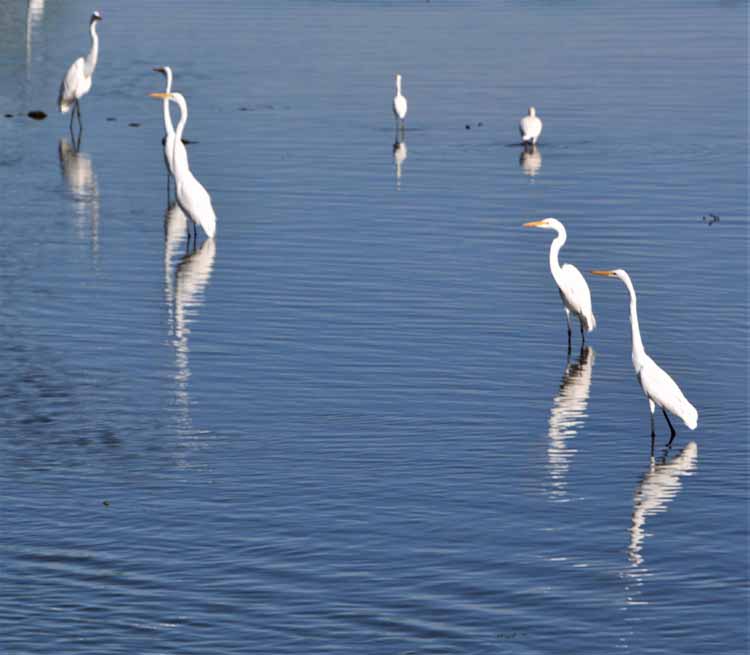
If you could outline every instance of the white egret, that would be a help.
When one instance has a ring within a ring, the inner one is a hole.
[[[61,113],[67,113],[73,106],[78,117],[79,127],[81,124],[79,100],[91,89],[93,75],[98,59],[99,42],[96,27],[98,21],[102,20],[100,13],[96,10],[91,16],[89,29],[92,43],[90,51],[86,57],[79,57],[69,68],[61,84],[58,99],[58,108]],[[71,128],[73,120],[73,114],[71,114]]]
[[[396,95],[393,99],[393,111],[396,118],[403,125],[407,112],[408,106],[407,99],[402,94],[401,89],[402,77],[400,74],[396,74]]]
[[[631,280],[625,269],[595,270],[591,274],[619,278],[627,287],[630,297],[630,319],[632,335],[632,362],[639,382],[649,402],[651,421],[652,453],[655,436],[654,421],[654,414],[656,406],[660,407],[669,426],[671,434],[667,447],[669,447],[674,439],[676,432],[668,416],[667,411],[679,417],[689,429],[693,430],[697,427],[698,413],[695,407],[689,402],[673,379],[648,356],[643,345],[639,328],[636,294]]]
[[[558,287],[566,315],[568,331],[568,349],[571,349],[571,312],[578,317],[580,324],[581,337],[585,343],[584,330],[591,332],[596,326],[596,321],[592,309],[592,304],[589,286],[581,273],[575,266],[566,263],[561,267],[559,263],[558,255],[567,238],[565,227],[561,222],[554,218],[547,218],[542,220],[526,223],[522,226],[545,229],[552,229],[557,232],[557,236],[551,243],[549,255],[549,264],[552,275]]]
[[[536,114],[535,107],[531,106],[528,111],[528,115],[524,116],[520,121],[519,126],[523,142],[526,143],[536,144],[541,133],[542,132],[543,124],[541,120]]]
[[[168,170],[167,187],[169,197],[169,176],[174,177],[174,173],[173,154],[175,149],[186,149],[181,139],[178,143],[175,140],[175,130],[172,121],[169,105],[170,101],[166,97],[163,101],[163,117],[165,129],[164,146],[164,154],[165,164]],[[166,87],[165,92],[170,93],[172,88],[173,76],[172,69],[168,66],[152,68],[154,72],[162,73],[166,79]]]
[[[172,93],[150,93],[151,97],[170,100],[176,103],[180,109],[180,117],[175,133],[172,153],[177,202],[182,209],[195,225],[200,225],[209,238],[213,238],[216,230],[216,216],[211,201],[211,197],[203,186],[193,175],[190,169],[187,153],[184,147],[178,147],[177,143],[182,144],[182,136],[188,116],[188,110],[186,100],[182,94],[176,92]],[[194,227],[194,238],[198,235]]]

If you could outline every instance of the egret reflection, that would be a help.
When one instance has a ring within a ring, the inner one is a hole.
[[[666,511],[668,505],[680,490],[682,486],[681,477],[692,474],[696,467],[698,450],[696,442],[689,442],[679,454],[669,461],[665,458],[657,464],[652,456],[649,467],[635,491],[634,496],[632,519],[630,533],[631,537],[628,551],[630,561],[636,566],[641,566],[643,559],[641,552],[646,534],[644,526],[647,517]]]
[[[542,157],[540,149],[537,145],[529,144],[525,144],[519,160],[519,164],[524,173],[532,178],[537,175],[542,166]]]
[[[63,176],[69,192],[72,198],[77,232],[80,238],[86,238],[86,233],[90,232],[93,252],[97,254],[99,250],[99,227],[100,203],[98,185],[91,158],[88,154],[80,151],[80,134],[72,143],[64,139],[60,139],[58,149],[59,159]]]
[[[393,145],[393,157],[395,166],[396,182],[397,189],[400,189],[402,173],[402,166],[408,155],[408,151],[403,131],[401,131]]]
[[[26,60],[27,76],[30,76],[31,63],[32,57],[32,39],[34,30],[39,24],[43,18],[45,5],[45,0],[28,0],[27,4],[26,27]]]
[[[567,493],[567,476],[571,460],[577,450],[570,446],[570,440],[575,437],[587,415],[587,408],[595,356],[595,351],[586,345],[581,351],[577,361],[568,363],[565,369],[558,393],[554,399],[549,419],[548,468],[551,483],[550,496],[556,500],[565,500]]]

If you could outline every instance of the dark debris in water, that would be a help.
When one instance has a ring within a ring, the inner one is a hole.
[[[28,112],[27,116],[35,120],[43,120],[47,117],[46,113],[40,110],[33,110]]]
[[[466,130],[470,130],[471,129],[471,125],[470,124],[466,124],[465,127]]]
[[[107,500],[103,500],[102,503],[104,506],[108,507],[110,506],[110,502]]]
[[[141,123],[135,122],[132,122],[128,123],[129,128],[130,127],[140,127],[141,125]]]
[[[711,213],[707,214],[702,217],[703,222],[710,226],[716,223],[720,222],[720,218],[718,215]]]
[[[108,117],[107,116],[106,121],[111,122],[117,121],[117,118],[113,117]]]
[[[4,116],[6,118],[13,118],[14,115],[11,113],[5,113]]]

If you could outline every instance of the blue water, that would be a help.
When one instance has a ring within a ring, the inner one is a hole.
[[[0,489],[0,651],[7,653],[607,653],[746,653],[748,648],[748,406],[747,5],[733,2],[612,5],[474,2],[102,2],[101,49],[92,92],[81,101],[84,129],[78,153],[53,101],[69,63],[87,51],[89,4],[36,2],[3,7],[0,33],[0,118],[3,260],[0,270]],[[648,352],[675,378],[701,415],[694,433],[676,419],[677,439],[667,452],[668,427],[657,415],[657,450],[651,460],[648,407],[632,371],[626,289],[616,280],[589,278],[598,325],[581,352],[578,333],[567,357],[564,314],[546,262],[551,234],[519,226],[552,215],[569,229],[562,257],[582,269],[625,267],[638,291],[641,329]],[[192,169],[211,193],[218,217],[217,238],[186,252],[183,215],[167,205],[160,103],[146,94],[164,89],[159,65],[170,65],[191,109],[186,132]],[[546,125],[536,152],[522,153],[516,124],[532,103]],[[394,72],[402,72],[409,109],[402,145],[396,148],[391,104]],[[25,117],[32,108],[50,114],[43,122]]]

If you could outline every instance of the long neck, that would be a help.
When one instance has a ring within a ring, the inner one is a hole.
[[[397,95],[401,95],[401,79],[402,78],[398,77],[396,79],[396,85]]]
[[[637,300],[635,291],[631,281],[629,279],[624,281],[628,289],[630,297],[630,317],[632,336],[632,354],[634,365],[638,368],[637,364],[645,355],[645,349],[641,338],[637,310]]]
[[[558,284],[558,286],[561,286],[561,277],[562,273],[559,261],[559,252],[566,241],[567,236],[564,228],[561,228],[558,232],[550,247],[549,258],[550,269],[553,277]]]
[[[95,20],[91,22],[90,28],[90,32],[92,43],[91,48],[85,60],[84,71],[86,77],[90,77],[93,73],[96,67],[98,56],[99,41],[96,29],[97,21]]]
[[[172,121],[169,106],[169,99],[163,99],[163,117],[166,133],[169,135],[173,135],[175,131]],[[167,70],[166,74],[167,78],[166,89],[166,93],[170,93],[172,85],[172,75],[170,70]]]
[[[187,121],[188,115],[187,105],[181,97],[177,100],[180,110],[180,118],[177,126],[175,130],[175,135],[173,147],[173,159],[176,175],[183,175],[189,172],[189,167],[186,152],[184,148],[177,148],[177,142],[181,143],[183,131]]]

